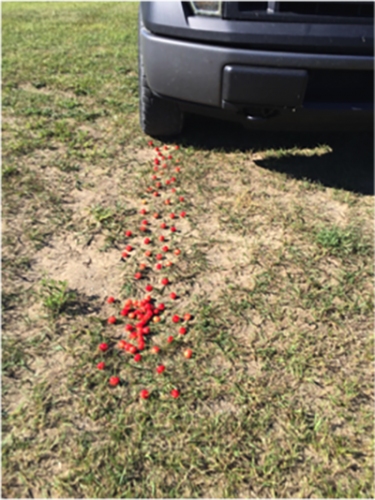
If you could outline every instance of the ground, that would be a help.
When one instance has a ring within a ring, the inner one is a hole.
[[[156,139],[152,148],[138,125],[137,45],[137,5],[133,3],[17,3],[3,3],[2,262],[2,497],[133,497],[310,497],[373,498],[373,133],[251,133],[237,125],[190,116],[182,141],[168,144],[168,174],[177,176],[171,209],[188,215],[176,219],[177,232],[168,238],[170,246],[182,250],[178,257],[170,251],[169,290],[160,287],[152,256],[146,280],[133,279],[144,256],[140,206],[167,219],[167,187],[160,188],[161,196],[153,199],[146,188],[153,184],[155,148],[165,145]],[[140,364],[115,347],[126,336],[120,311],[126,299],[143,299],[146,282],[154,284],[154,296],[168,307],[148,341]],[[191,313],[187,335],[174,334],[171,315]],[[128,229],[134,231],[132,257],[122,259]],[[150,221],[151,236],[160,235],[159,220]],[[120,376],[120,385],[111,388],[107,381],[112,374]],[[152,344],[162,347],[157,358],[149,353]],[[111,347],[104,356],[97,347],[105,341]],[[163,376],[155,377],[156,365],[165,364]],[[108,370],[99,371],[96,364],[105,358]],[[138,396],[143,388],[151,393],[146,401]],[[114,313],[118,323],[109,326],[106,319]],[[170,398],[171,388],[180,390],[179,399]],[[194,351],[191,360],[182,355],[187,347]],[[172,287],[179,297],[173,302],[169,296]],[[176,337],[172,345],[165,342],[170,333]],[[106,303],[109,296],[115,297],[115,304]]]

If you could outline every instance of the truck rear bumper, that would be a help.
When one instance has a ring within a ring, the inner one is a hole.
[[[330,74],[338,75],[349,71],[351,76],[360,75],[359,88],[366,81],[367,92],[359,91],[360,101],[347,99],[341,108],[348,109],[352,106],[356,109],[370,109],[373,105],[373,56],[368,56],[298,53],[242,49],[173,39],[156,35],[143,28],[141,32],[141,49],[143,54],[146,74],[150,88],[157,94],[189,103],[193,103],[222,109],[258,106],[273,108],[296,108],[305,106],[304,94],[312,76]],[[320,105],[324,107],[324,102],[319,103],[319,95],[314,103],[315,107]],[[335,100],[335,107],[340,109],[340,101]],[[333,106],[329,98],[326,105]],[[326,86],[320,80],[320,87]],[[284,97],[289,88],[287,99]],[[307,102],[306,107],[312,106]]]

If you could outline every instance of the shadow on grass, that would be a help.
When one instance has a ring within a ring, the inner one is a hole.
[[[374,150],[373,131],[313,132],[308,131],[294,132],[286,132],[271,130],[256,131],[247,129],[239,124],[211,118],[188,115],[182,142],[184,146],[191,146],[204,150],[219,150],[227,152],[241,151],[254,153],[274,150],[272,156],[254,162],[257,166],[270,170],[284,173],[297,179],[303,179],[320,183],[324,186],[347,190],[365,195],[374,195]],[[308,156],[303,152],[298,150],[318,148],[322,146],[325,150],[324,154],[314,154]]]

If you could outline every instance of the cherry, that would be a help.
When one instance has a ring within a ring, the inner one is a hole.
[[[158,305],[157,308],[161,311],[165,310],[165,305],[162,303]]]
[[[163,278],[161,281],[161,283],[165,286],[169,284],[169,282],[168,278]]]
[[[176,144],[175,149],[178,150],[179,148],[178,144],[177,146]]]
[[[171,392],[171,396],[174,398],[178,398],[180,394],[178,390],[174,389]]]
[[[175,170],[176,172],[180,172],[180,167],[176,167]]]
[[[135,279],[141,279],[142,277],[141,273],[140,272],[136,272],[138,273],[134,273],[136,274],[134,275]]]
[[[180,213],[180,217],[185,217],[186,215],[186,211],[185,213],[184,211]]]
[[[123,259],[124,258],[128,257],[128,253],[124,251],[122,254]]]
[[[174,251],[175,255],[178,255],[182,252],[178,249],[177,249]]]
[[[156,174],[155,176],[154,174],[152,177],[153,180],[156,180],[157,178]]]
[[[153,289],[152,284],[151,286],[150,284],[146,286],[146,291],[151,292]]]
[[[175,182],[176,180],[175,176],[174,178],[173,176],[171,179],[171,182]]]
[[[156,370],[158,374],[160,374],[165,370],[165,366],[163,365],[159,365],[161,366],[158,366]]]
[[[171,192],[174,193],[176,192],[176,189],[174,188],[172,188]]]
[[[156,166],[155,165],[153,169],[155,170],[153,171],[158,171],[158,167]]]
[[[163,222],[160,226],[163,230],[164,229],[166,228],[166,223]]]
[[[154,316],[153,318],[153,322],[156,323],[160,322],[161,318],[158,316]]]
[[[155,165],[159,165],[160,163],[160,162],[156,157],[154,160]]]
[[[109,384],[113,386],[117,386],[118,385],[120,381],[119,377],[112,376],[109,380]]]
[[[125,342],[127,341],[121,340],[120,340],[117,345],[118,348],[121,349],[125,349],[127,343]]]
[[[173,342],[174,338],[173,336],[169,336],[167,340],[168,344],[169,343]]]
[[[150,327],[143,327],[142,330],[142,334],[145,334],[146,335],[150,333]]]
[[[162,264],[160,263],[159,262],[156,266],[156,269],[159,270],[162,268]]]
[[[172,155],[168,155],[167,159],[168,157],[168,159],[172,159]]]
[[[175,300],[177,297],[176,293],[172,292],[170,295],[170,298],[173,300]]]
[[[159,242],[160,240],[161,242],[165,240],[165,238],[162,234],[159,238]]]
[[[140,267],[141,270],[143,270],[148,266],[144,263],[141,263],[139,267]]]
[[[150,244],[151,240],[149,238],[145,238],[144,243],[146,244]]]
[[[189,359],[192,357],[192,350],[190,349],[186,349],[184,352],[184,356]]]
[[[107,303],[114,303],[115,301],[114,297],[110,296],[109,298],[108,296]]]
[[[166,180],[165,184],[166,182],[166,185],[169,185],[171,181],[170,180]]]
[[[147,220],[143,220],[142,223],[143,225],[147,225],[148,223],[148,221]]]
[[[176,217],[174,213],[171,213],[170,216],[171,219],[174,219]]]
[[[172,320],[174,323],[178,323],[180,320],[180,319],[178,315],[174,315],[172,318]]]
[[[176,232],[176,227],[172,226],[174,227],[171,227],[171,232]]]
[[[157,354],[160,350],[160,348],[156,346],[154,346],[151,348],[151,352],[154,354]]]
[[[143,399],[148,399],[149,397],[149,392],[146,390],[142,390],[140,393],[140,397]]]
[[[181,203],[182,202],[184,201],[184,197],[181,196],[179,199]]]
[[[141,226],[140,229],[140,231],[144,232],[148,230],[147,229],[145,226]]]
[[[149,141],[148,144],[149,146],[153,146],[153,141]]]
[[[168,205],[172,204],[171,203],[169,199],[167,199],[166,201],[165,199],[165,204]]]
[[[116,318],[114,316],[110,316],[107,321],[108,321],[109,324],[113,324],[116,323]]]
[[[164,246],[162,249],[164,252],[168,252],[169,248],[168,246]]]
[[[172,266],[173,263],[169,261],[167,262],[166,262],[165,266],[168,267]]]
[[[157,152],[159,151],[159,148],[157,147],[156,146],[154,150]]]
[[[97,368],[100,370],[103,370],[105,368],[105,364],[104,362],[100,362],[97,364]]]
[[[147,210],[145,209],[141,209],[140,211],[140,215],[141,214],[143,215],[147,213]]]
[[[130,252],[131,250],[132,252],[133,248],[131,245],[127,245],[126,247],[126,251]]]
[[[125,235],[128,237],[131,237],[132,236],[132,232],[130,231],[126,231]]]
[[[129,346],[128,344],[128,351],[132,354],[136,354],[137,349],[134,345],[130,344]]]
[[[159,193],[155,191],[153,194],[154,197],[158,197],[159,195]]]
[[[165,164],[164,162],[162,165],[162,168],[166,168],[167,166],[166,162]],[[166,159],[164,157],[161,159]]]
[[[156,257],[157,260],[161,260],[163,258],[162,254],[157,254]]]
[[[191,314],[187,313],[184,315],[184,320],[187,321],[189,321],[191,318]]]
[[[145,252],[145,256],[150,257],[152,254],[153,253],[149,250],[148,250]]]
[[[159,217],[159,214],[158,213],[154,213],[153,217],[156,219],[160,218]]]
[[[137,362],[141,361],[142,357],[139,353],[134,356],[134,361]]]
[[[187,330],[185,329],[187,328],[182,327],[179,329],[179,332],[181,335],[185,335]]]
[[[157,182],[156,185],[157,188],[161,188],[162,185],[161,182]]]
[[[130,324],[126,324],[128,325],[125,325],[125,331],[129,331],[130,332],[134,330],[134,326]]]

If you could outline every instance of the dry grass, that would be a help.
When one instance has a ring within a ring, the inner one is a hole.
[[[181,172],[177,185],[188,216],[176,222],[179,231],[169,243],[182,249],[168,275],[179,298],[175,303],[159,290],[168,308],[166,319],[156,326],[150,342],[164,347],[157,361],[146,352],[140,367],[112,348],[123,335],[123,323],[109,326],[105,320],[121,306],[106,304],[108,294],[122,300],[143,296],[145,286],[132,278],[143,253],[139,249],[124,263],[120,258],[125,244],[124,229],[136,229],[140,223],[139,204],[151,179],[153,153],[137,123],[136,27],[137,7],[133,4],[7,4],[3,6],[3,244],[2,292],[3,318],[2,356],[3,498],[14,497],[131,497],[238,497],[362,497],[373,498],[373,199],[367,194],[372,184],[372,135],[250,134],[246,130],[204,119],[189,121],[180,150],[172,155],[180,160]],[[167,345],[166,340],[171,331],[170,315],[189,311],[194,316],[188,334]],[[106,359],[110,372],[98,372],[98,344],[106,340],[112,346]],[[123,383],[116,388],[108,388],[108,373],[118,373]],[[168,368],[162,381],[152,374],[160,361]],[[163,210],[162,197],[147,203],[150,212]],[[151,392],[150,400],[140,401],[137,395],[146,386]],[[181,354],[186,345],[192,348],[195,356],[187,361]],[[182,397],[172,401],[168,393],[176,385]],[[150,281],[159,289],[157,274],[149,272]],[[132,243],[138,249],[142,238],[136,235]]]

